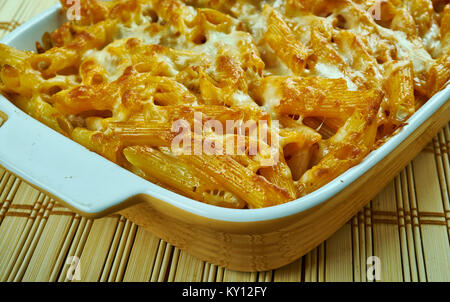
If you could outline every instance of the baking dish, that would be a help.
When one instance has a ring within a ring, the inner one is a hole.
[[[8,117],[0,129],[0,164],[22,179],[39,188],[82,215],[96,218],[112,212],[118,212],[172,244],[202,259],[228,268],[245,271],[258,271],[277,268],[295,260],[325,240],[349,219],[390,181],[402,167],[418,153],[435,133],[449,120],[450,112],[449,100],[450,92],[450,86],[430,99],[392,139],[368,156],[363,162],[320,189],[300,199],[270,208],[250,210],[236,210],[220,208],[195,201],[154,185],[123,169],[41,124],[18,109],[4,98],[0,96],[0,114]],[[55,6],[16,30],[1,42],[22,49],[34,50],[34,42],[40,38],[45,31],[51,31],[65,21],[59,6]]]

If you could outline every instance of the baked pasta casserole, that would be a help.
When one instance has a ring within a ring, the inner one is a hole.
[[[118,0],[110,1],[88,0],[72,1],[60,0],[70,20],[51,33],[45,33],[36,46],[36,52],[22,51],[0,44],[0,90],[4,96],[29,115],[89,149],[156,184],[198,201],[229,208],[261,208],[285,203],[315,191],[359,163],[372,151],[392,137],[425,102],[447,85],[450,75],[450,4],[445,0],[188,0]],[[208,147],[209,152],[189,152],[198,147]],[[180,148],[172,147],[181,134]],[[258,142],[256,152],[249,147]]]

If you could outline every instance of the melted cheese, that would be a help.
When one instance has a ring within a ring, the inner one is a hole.
[[[96,61],[98,65],[102,66],[105,70],[107,74],[105,75],[110,82],[114,81],[120,77],[123,73],[125,69],[126,65],[120,66],[120,61],[118,57],[111,55],[108,50],[109,46],[100,51],[95,49],[87,51],[82,58],[83,60],[92,59]]]
[[[249,95],[242,92],[242,91],[238,91],[233,94],[233,104],[231,105],[238,107],[257,107],[256,103],[253,100]]]
[[[342,78],[346,80],[348,89],[354,91],[355,91],[359,88],[353,83],[353,81],[342,73],[337,66],[333,66],[335,65],[320,63],[320,62],[315,65],[315,69],[316,75],[327,78],[334,79]]]
[[[411,60],[413,64],[415,72],[419,73],[426,72],[430,69],[434,61],[428,52],[416,41],[411,42],[407,38],[406,33],[399,31],[394,31],[390,30],[380,27],[380,31],[384,36],[396,41],[399,59],[407,60]]]
[[[423,42],[426,48],[430,51],[433,58],[435,58],[439,56],[441,51],[440,30],[440,28],[436,25],[438,24],[433,23],[431,27],[428,32],[427,32],[423,38]]]
[[[161,40],[164,35],[164,32],[160,32],[155,34],[150,35],[147,33],[148,25],[144,24],[145,25],[139,25],[133,24],[129,27],[119,23],[118,28],[116,35],[116,39],[120,39],[137,38],[144,42],[146,44],[160,44]]]
[[[261,107],[267,112],[270,113],[273,119],[277,119],[277,116],[275,108],[279,106],[281,101],[282,95],[281,91],[280,91],[279,87],[275,86],[271,86],[269,87],[265,87],[264,91],[263,98],[265,102]]]

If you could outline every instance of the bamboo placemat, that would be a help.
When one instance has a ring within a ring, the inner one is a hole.
[[[450,128],[448,124],[419,155],[371,202],[330,238],[308,254],[288,266],[272,271],[256,273],[245,273],[232,271],[201,261],[157,238],[119,215],[112,215],[99,220],[86,219],[61,206],[42,193],[0,168],[0,281],[68,281],[67,277],[72,276],[83,281],[291,281],[368,281],[366,272],[373,267],[372,261],[367,262],[369,257],[375,256],[380,260],[381,281],[450,281],[450,206],[449,202],[450,172],[449,160]],[[0,37],[53,4],[58,0],[0,0]],[[74,269],[79,262],[78,270]]]

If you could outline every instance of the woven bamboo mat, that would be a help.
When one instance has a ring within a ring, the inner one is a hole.
[[[96,221],[84,218],[59,205],[42,193],[0,168],[0,281],[66,281],[69,274],[82,281],[292,281],[367,281],[367,270],[371,270],[372,262],[367,259],[373,255],[379,258],[382,281],[450,281],[450,207],[449,200],[450,178],[449,154],[450,138],[450,127],[448,124],[419,155],[372,201],[329,239],[311,252],[288,266],[272,271],[257,273],[244,273],[232,271],[203,262],[159,239],[119,215],[112,215]],[[0,0],[0,37],[40,12],[54,4],[57,0]]]

